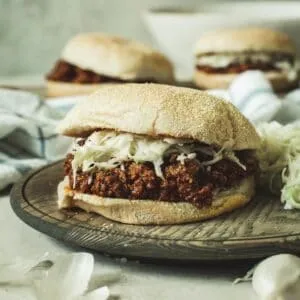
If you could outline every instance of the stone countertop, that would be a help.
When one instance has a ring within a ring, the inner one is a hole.
[[[215,265],[202,264],[190,266],[185,265],[144,263],[146,262],[127,261],[124,259],[108,257],[100,254],[95,254],[96,262],[96,271],[104,275],[117,273],[121,273],[120,280],[109,286],[112,294],[120,296],[120,300],[126,299],[131,300],[151,300],[155,299],[164,300],[189,299],[218,300],[218,299],[227,300],[241,299],[246,300],[257,300],[250,283],[241,283],[237,285],[232,285],[232,281],[237,277],[244,275],[253,264],[241,263],[237,264]],[[14,256],[20,255],[29,256],[36,254],[42,254],[46,252],[55,253],[66,253],[74,251],[84,251],[83,249],[73,248],[67,246],[31,228],[24,223],[15,215],[10,206],[9,197],[6,192],[0,198],[0,251],[7,250]]]

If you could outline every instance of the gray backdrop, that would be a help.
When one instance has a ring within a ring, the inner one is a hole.
[[[82,0],[0,0],[0,76],[44,73],[48,70],[59,55],[61,49],[69,37],[81,31],[102,31],[117,34],[151,43],[151,38],[141,19],[140,12],[149,7],[185,4],[188,5],[199,4],[202,0]]]

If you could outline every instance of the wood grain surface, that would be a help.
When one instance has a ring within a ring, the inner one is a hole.
[[[101,216],[86,213],[80,210],[67,210],[59,211],[56,204],[57,198],[56,191],[58,182],[63,178],[62,162],[57,162],[31,173],[14,186],[11,195],[11,205],[16,214],[26,223],[41,232],[70,244],[77,245],[94,250],[115,255],[155,259],[165,259],[187,261],[250,259],[260,258],[281,252],[300,253],[300,211],[294,210],[290,211],[284,210],[278,198],[262,194],[257,195],[248,205],[229,214],[207,221],[182,225],[146,226],[126,225],[109,220]]]

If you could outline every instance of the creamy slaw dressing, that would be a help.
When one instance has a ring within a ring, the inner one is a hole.
[[[137,163],[150,162],[154,165],[155,172],[158,177],[163,178],[163,173],[161,167],[163,163],[163,159],[165,155],[174,153],[178,154],[177,160],[184,164],[185,159],[195,159],[198,151],[210,156],[211,159],[200,163],[204,166],[209,166],[225,158],[235,162],[242,168],[246,168],[239,160],[234,151],[229,148],[232,146],[232,140],[225,144],[219,151],[215,151],[212,147],[196,143],[192,140],[165,138],[158,139],[126,133],[119,133],[111,131],[98,131],[91,134],[81,147],[76,140],[74,143],[72,153],[74,157],[72,161],[72,166],[74,182],[74,187],[76,183],[75,180],[77,172],[80,167],[83,172],[89,172],[96,168],[99,169],[109,169],[122,166],[123,161],[133,161]]]
[[[225,68],[234,63],[238,63],[243,64],[248,62],[249,60],[254,63],[260,63],[258,62],[268,63],[272,63],[277,68],[281,70],[281,72],[286,73],[289,80],[294,81],[297,77],[297,72],[295,67],[292,63],[287,60],[283,60],[276,62],[274,62],[271,56],[265,53],[227,53],[225,54],[221,54],[207,55],[199,56],[196,61],[198,66],[209,66],[215,68]]]

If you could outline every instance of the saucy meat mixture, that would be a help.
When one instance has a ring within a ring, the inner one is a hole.
[[[53,81],[69,82],[76,83],[84,84],[99,83],[127,83],[132,82],[139,83],[150,82],[154,83],[156,81],[150,78],[148,79],[130,81],[128,80],[123,80],[119,78],[101,75],[89,70],[82,69],[78,67],[63,60],[58,60],[54,67],[47,76],[47,79]]]
[[[251,59],[251,52],[248,57],[250,58],[240,62],[237,54],[237,59],[228,65],[224,67],[218,67],[207,65],[196,65],[196,68],[201,71],[208,73],[218,73],[222,74],[227,73],[241,73],[248,70],[252,70],[271,71],[278,71],[282,70],[275,64],[282,62],[287,62],[292,65],[294,65],[294,60],[293,56],[286,54],[281,53],[277,53],[269,54],[270,58],[270,61],[257,60],[253,61]],[[214,55],[212,52],[206,55]]]
[[[164,162],[162,166],[163,178],[157,176],[155,172],[153,164],[149,162],[140,163],[136,163],[132,161],[127,161],[117,167],[109,169],[96,169],[83,173],[81,169],[77,170],[75,184],[74,182],[72,166],[73,154],[68,154],[64,164],[64,171],[66,176],[68,176],[71,187],[78,192],[96,195],[104,197],[134,199],[150,199],[159,201],[182,202],[189,202],[198,207],[210,205],[213,197],[214,193],[220,190],[232,187],[237,184],[243,179],[256,174],[258,170],[258,163],[253,151],[246,150],[235,152],[240,161],[246,168],[243,168],[231,160],[223,159],[211,165],[207,166],[201,165],[201,160],[208,159],[199,153],[195,159],[187,159],[183,162],[177,160],[178,154],[172,154],[164,158]]]

